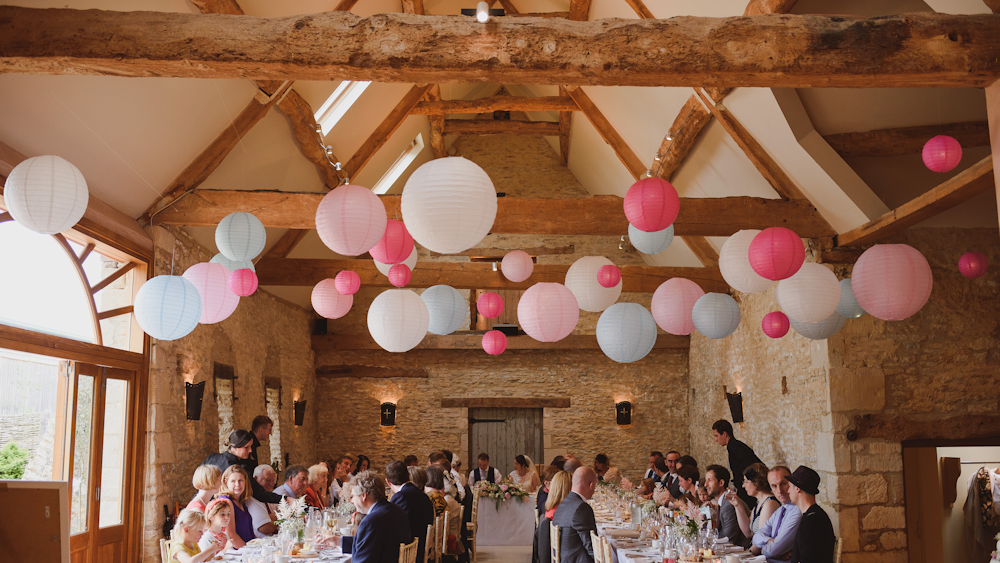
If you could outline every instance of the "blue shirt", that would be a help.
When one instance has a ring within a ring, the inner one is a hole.
[[[801,511],[794,504],[784,504],[770,516],[766,523],[754,534],[752,544],[760,548],[768,563],[780,563],[785,561],[784,556],[791,552],[799,522],[801,518]]]

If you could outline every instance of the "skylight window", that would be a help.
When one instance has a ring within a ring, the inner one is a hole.
[[[327,135],[357,100],[364,91],[371,83],[370,81],[343,81],[315,114],[315,119],[322,127],[323,135]]]
[[[385,194],[399,178],[406,169],[410,166],[417,156],[424,149],[424,142],[420,133],[416,137],[411,143],[388,169],[385,174],[381,177],[372,189],[375,194]]]

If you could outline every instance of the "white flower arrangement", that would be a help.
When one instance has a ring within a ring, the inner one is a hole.
[[[287,497],[283,497],[278,506],[276,513],[278,517],[276,521],[280,531],[289,533],[294,536],[298,536],[300,532],[304,530],[305,526],[304,512],[306,507],[305,498],[291,499]]]

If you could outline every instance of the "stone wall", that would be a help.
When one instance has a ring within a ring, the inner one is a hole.
[[[497,191],[513,197],[532,198],[565,198],[588,197],[588,193],[568,168],[560,163],[559,156],[542,136],[526,135],[489,135],[479,136],[467,135],[458,137],[451,149],[455,156],[462,156],[482,167],[490,177]]]

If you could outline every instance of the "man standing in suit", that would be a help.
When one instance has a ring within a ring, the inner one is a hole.
[[[734,482],[738,496],[751,508],[756,507],[756,499],[748,495],[743,487],[743,474],[747,467],[753,464],[762,462],[752,449],[748,445],[734,438],[732,423],[723,419],[715,422],[712,427],[713,437],[718,444],[727,448],[730,468],[734,477]]]
[[[726,537],[735,545],[749,548],[750,542],[743,534],[739,524],[735,507],[729,499],[730,495],[735,497],[735,493],[728,490],[731,477],[727,469],[719,465],[711,465],[706,468],[704,484],[712,503],[717,506],[719,517],[719,535]],[[751,512],[743,504],[744,514]],[[737,497],[736,501],[742,503]]]
[[[353,563],[397,563],[399,558],[400,544],[410,544],[415,536],[411,533],[409,521],[406,513],[401,507],[387,501],[385,497],[385,481],[373,472],[363,471],[354,476],[352,500],[357,510],[366,515],[362,520],[354,537],[352,559]]]
[[[426,540],[426,529],[434,522],[434,509],[430,499],[423,491],[418,489],[410,480],[409,473],[405,464],[400,461],[392,461],[387,465],[385,473],[388,482],[393,493],[390,502],[399,506],[407,513],[410,529],[419,540],[417,563],[423,563]]]
[[[576,469],[573,475],[571,492],[558,506],[551,522],[560,528],[560,557],[562,563],[594,563],[594,554],[590,533],[597,530],[596,521],[593,510],[587,502],[594,494],[598,480],[593,468],[583,466]]]

